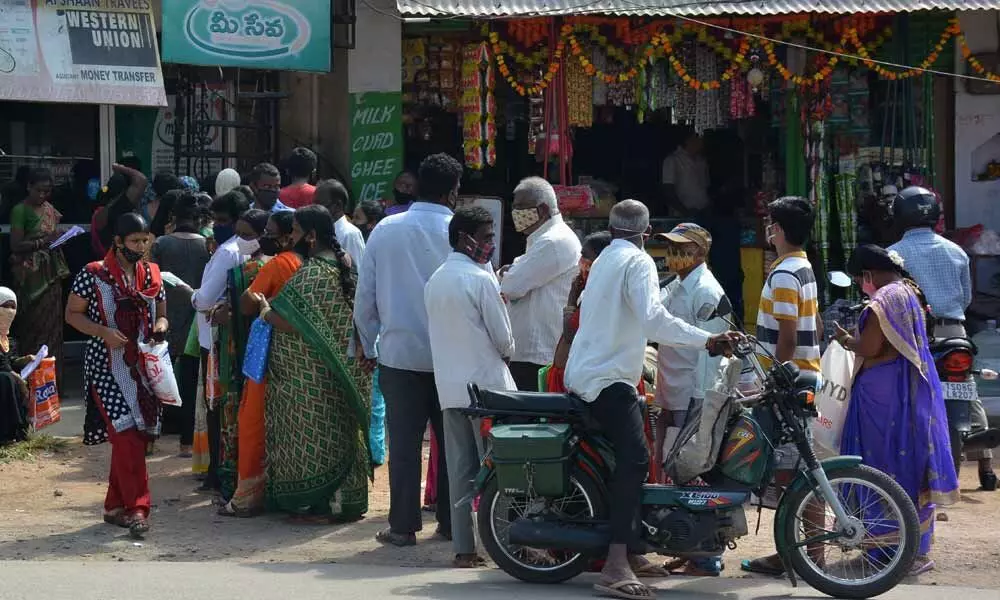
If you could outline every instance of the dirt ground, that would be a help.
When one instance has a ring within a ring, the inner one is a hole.
[[[368,517],[359,523],[341,526],[292,525],[279,516],[238,519],[217,516],[209,496],[195,493],[196,482],[189,471],[189,461],[173,457],[177,438],[167,439],[158,444],[158,453],[149,461],[154,507],[151,533],[140,543],[129,539],[125,531],[105,524],[100,519],[105,490],[110,447],[87,448],[74,439],[67,453],[0,465],[0,560],[187,561],[279,562],[292,563],[324,562],[421,567],[448,567],[452,556],[449,543],[433,539],[434,523],[429,514],[416,548],[385,548],[374,541],[374,532],[385,526],[388,507],[388,485],[386,468],[377,470]],[[1000,547],[996,525],[1000,522],[1000,493],[975,492],[975,466],[970,464],[962,472],[962,502],[947,509],[949,521],[938,523],[934,557],[938,569],[911,583],[1000,589]],[[737,549],[726,554],[726,577],[741,577],[738,560],[771,552],[770,513],[764,512],[759,535],[753,535],[757,515],[748,515],[752,534],[740,542]]]

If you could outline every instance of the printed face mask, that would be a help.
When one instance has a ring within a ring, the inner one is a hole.
[[[533,208],[529,209],[512,209],[512,218],[514,227],[517,232],[522,232],[538,223],[540,219],[537,208]]]
[[[670,271],[676,273],[689,269],[695,265],[696,259],[694,252],[679,250],[671,250],[666,258],[667,265]]]
[[[465,239],[466,250],[471,259],[478,264],[485,264],[491,260],[495,250],[495,244],[492,242],[487,242],[479,245],[472,237],[466,234]]]

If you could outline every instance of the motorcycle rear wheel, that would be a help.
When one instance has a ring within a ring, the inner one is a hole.
[[[516,510],[512,505],[519,502],[525,509],[520,516],[545,500],[540,498],[530,499],[524,496],[513,498],[501,492],[496,476],[489,481],[481,495],[477,523],[480,540],[491,558],[505,573],[525,582],[549,584],[560,583],[576,577],[587,569],[592,557],[582,553],[561,552],[552,550],[516,547],[507,543],[503,524],[513,522],[511,513]],[[590,475],[580,470],[575,470],[569,478],[570,493],[553,501],[557,506],[560,501],[574,502],[585,507],[586,514],[574,515],[576,519],[606,520],[608,516],[607,501]],[[534,564],[538,562],[550,564]]]
[[[919,550],[920,536],[920,524],[916,508],[905,490],[887,474],[865,465],[829,470],[827,475],[831,485],[838,494],[849,516],[859,520],[864,530],[857,545],[846,550],[835,540],[817,543],[820,549],[827,545],[840,552],[840,568],[852,575],[860,571],[861,578],[839,577],[826,570],[834,568],[828,561],[819,566],[805,546],[793,547],[814,534],[800,530],[799,515],[804,515],[808,505],[817,499],[817,493],[808,488],[792,492],[781,503],[788,503],[789,518],[783,523],[775,523],[775,534],[780,536],[781,546],[788,549],[791,564],[796,574],[815,589],[834,598],[858,599],[875,597],[889,591],[908,575]],[[874,526],[865,521],[868,514],[873,522],[898,523],[898,533],[873,534]],[[884,570],[865,577],[865,565],[884,560]],[[832,518],[832,508],[825,506],[826,515],[821,529],[828,531],[835,529],[826,521]],[[852,561],[843,558],[849,551],[857,551],[861,555]],[[882,516],[885,508],[893,512],[887,517]],[[865,493],[857,493],[861,489],[867,489]],[[849,487],[846,495],[843,486]]]

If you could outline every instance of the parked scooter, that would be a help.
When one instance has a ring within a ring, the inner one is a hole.
[[[987,369],[977,370],[973,368],[974,358],[978,352],[976,345],[968,338],[952,337],[948,338],[931,338],[930,348],[941,383],[943,398],[947,414],[951,444],[951,452],[957,474],[960,469],[965,453],[980,450],[991,449],[1000,446],[1000,429],[989,428],[984,424],[974,423],[973,411],[977,410],[976,404],[980,403],[975,376],[994,381],[998,376],[997,372]],[[829,273],[829,282],[839,287],[849,287],[852,279],[844,273],[836,271]],[[997,476],[991,472],[980,476],[982,489],[991,491],[997,489]],[[863,303],[851,308],[859,312],[865,307]]]
[[[802,457],[802,471],[781,496],[774,521],[775,544],[794,585],[796,574],[819,591],[838,598],[869,598],[893,589],[908,573],[918,550],[920,527],[915,507],[905,491],[889,475],[863,464],[860,456],[844,456],[818,461],[806,431],[817,412],[813,401],[822,384],[822,375],[778,362],[766,373],[754,356],[756,340],[748,338],[736,348],[736,358],[723,360],[716,389],[707,391],[699,422],[702,430],[682,432],[666,461],[674,480],[689,482],[698,475],[708,486],[643,485],[639,533],[644,552],[684,558],[715,556],[736,546],[736,540],[749,533],[744,508],[752,493],[764,498],[772,478],[777,447],[792,441]],[[591,559],[604,556],[610,543],[608,483],[614,470],[614,450],[590,417],[586,403],[571,395],[482,390],[470,383],[470,415],[493,419],[489,448],[476,481],[479,535],[492,560],[510,576],[533,583],[558,583],[583,573]],[[743,398],[734,390],[741,371],[741,357],[751,362],[764,382],[761,392]],[[819,502],[827,508],[827,523],[804,525],[805,514]],[[686,453],[709,437],[717,443],[692,462]],[[820,560],[813,547],[832,549]],[[677,475],[683,462],[688,476]],[[705,465],[695,472],[691,464]]]

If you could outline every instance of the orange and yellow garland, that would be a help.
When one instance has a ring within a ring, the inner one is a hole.
[[[750,37],[743,37],[735,52],[725,43],[709,35],[705,28],[686,23],[677,27],[670,33],[632,30],[629,40],[638,42],[648,39],[648,43],[634,51],[635,60],[630,60],[630,53],[613,45],[599,30],[597,24],[580,19],[562,25],[559,39],[547,65],[532,84],[524,84],[512,72],[504,55],[510,55],[515,62],[531,69],[545,63],[548,52],[540,49],[528,55],[518,52],[492,31],[488,34],[498,71],[519,95],[537,95],[547,88],[561,67],[567,46],[588,75],[609,84],[629,82],[639,75],[641,62],[659,56],[666,57],[671,66],[687,85],[696,90],[718,90],[722,81],[729,81],[746,66],[750,43]],[[813,86],[829,78],[837,65],[844,59],[853,64],[859,61],[885,79],[894,80],[912,77],[934,66],[948,42],[954,37],[965,59],[977,75],[1000,84],[1000,75],[989,72],[970,50],[958,20],[953,18],[929,53],[918,67],[902,70],[887,69],[873,59],[872,55],[893,33],[888,26],[877,34],[874,40],[864,43],[861,36],[875,29],[874,21],[870,19],[856,19],[837,23],[837,30],[843,32],[838,44],[829,42],[804,19],[783,23],[781,33],[773,38],[781,42],[799,31],[830,52],[850,54],[848,46],[855,48],[859,59],[834,56],[819,64],[815,74],[795,75],[778,59],[774,41],[766,39],[759,42],[770,64],[783,79],[797,86]],[[730,63],[718,80],[701,81],[691,75],[674,52],[674,46],[689,34],[695,34],[698,40],[708,46]],[[604,49],[608,56],[622,65],[619,73],[607,73],[596,67],[589,58],[577,32],[588,34],[590,41]]]

